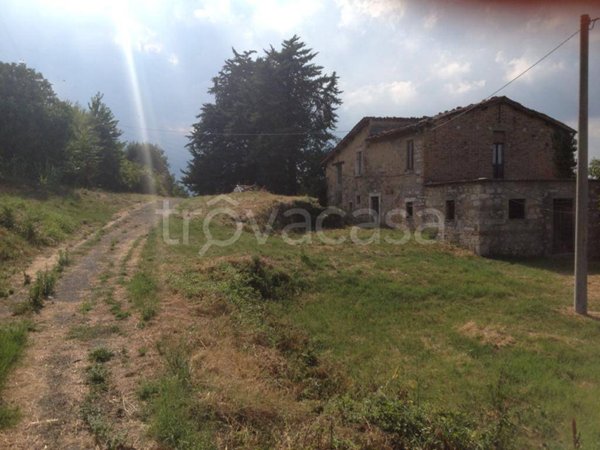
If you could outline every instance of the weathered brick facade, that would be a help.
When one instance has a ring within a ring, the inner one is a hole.
[[[572,232],[572,213],[565,213],[575,196],[575,181],[560,179],[554,160],[555,152],[553,137],[556,132],[573,134],[574,130],[547,116],[529,109],[505,97],[498,97],[473,107],[461,108],[429,118],[413,119],[391,118],[364,118],[325,160],[329,203],[351,213],[364,208],[378,209],[381,221],[390,210],[399,209],[413,214],[410,224],[417,225],[421,219],[419,214],[427,208],[434,208],[445,215],[450,207],[454,210],[455,218],[445,222],[445,231],[441,237],[483,255],[509,255],[532,256],[569,251],[572,242],[567,242]],[[600,255],[600,213],[598,209],[600,190],[597,183],[591,183],[590,250],[595,255]],[[517,207],[518,218],[509,218],[509,202]]]

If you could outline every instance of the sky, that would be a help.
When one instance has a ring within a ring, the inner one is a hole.
[[[326,73],[337,72],[342,93],[336,135],[342,137],[362,116],[425,116],[483,100],[578,30],[581,13],[600,18],[600,1],[545,2],[541,1],[323,0],[0,0],[0,62],[23,62],[45,75],[60,98],[85,105],[96,92],[103,92],[106,104],[112,109],[127,140],[150,141],[166,150],[172,169],[178,177],[189,159],[186,138],[202,104],[213,101],[207,90],[233,48],[239,51],[278,47],[282,41],[296,34],[318,54],[316,61]],[[579,79],[579,35],[575,36],[526,74],[498,93],[564,122],[577,130]],[[589,123],[590,157],[600,157],[600,21],[590,33],[590,68]]]

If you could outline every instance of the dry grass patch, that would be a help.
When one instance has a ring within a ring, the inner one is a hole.
[[[485,326],[481,326],[473,321],[470,321],[459,328],[459,332],[464,335],[471,338],[476,339],[482,343],[487,345],[491,345],[497,348],[501,348],[515,344],[515,339],[504,330],[498,327],[489,325]]]

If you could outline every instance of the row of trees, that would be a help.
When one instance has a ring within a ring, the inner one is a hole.
[[[169,170],[167,159],[162,149],[152,144],[120,141],[122,133],[118,127],[118,122],[110,109],[103,101],[103,95],[99,93],[92,98],[86,108],[60,100],[54,92],[50,83],[39,73],[23,64],[0,63],[0,167],[0,179],[46,185],[67,185],[92,188],[101,188],[114,191],[152,192],[169,195],[180,189]]]
[[[204,104],[191,134],[188,146],[193,158],[188,165],[183,181],[193,192],[207,194],[231,191],[236,184],[256,184],[276,193],[287,194],[307,193],[316,196],[322,196],[324,189],[324,174],[320,163],[333,142],[332,132],[337,120],[336,110],[340,103],[337,75],[323,74],[323,68],[313,63],[316,54],[295,36],[283,42],[280,51],[272,47],[259,56],[253,51],[239,53],[234,50],[234,56],[226,61],[224,67],[213,80],[213,85],[209,92],[214,95],[214,103]]]

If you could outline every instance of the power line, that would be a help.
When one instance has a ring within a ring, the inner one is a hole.
[[[559,49],[579,33],[579,28],[531,65],[479,102],[472,105],[442,124],[432,128],[432,131],[448,124],[454,120],[466,114],[487,100],[491,98],[519,79],[542,62]],[[302,136],[314,134],[321,134],[324,132],[306,130],[308,131],[288,132],[256,132],[250,133],[228,132],[211,132],[205,133],[206,135],[223,136],[249,137],[258,136]],[[135,129],[148,131],[165,132],[177,134],[181,134],[180,131],[169,129],[136,127],[121,125],[126,128]],[[334,130],[330,133],[341,134],[346,134],[352,130]],[[596,21],[600,20],[600,17],[591,20],[591,29],[593,29]]]
[[[543,61],[574,37],[581,31],[578,29],[570,35],[556,46],[531,65],[526,69],[510,80],[479,102],[472,105],[460,113],[454,116],[447,121],[431,129],[432,131],[446,125],[477,107],[482,103],[491,98],[523,76]]]
[[[298,136],[324,134],[324,131],[298,131],[296,132],[257,132],[249,133],[227,132],[206,132],[205,135],[224,136],[237,136],[242,137],[246,136],[250,137],[255,136]],[[161,128],[152,128],[135,126],[123,125],[119,124],[120,127],[140,131],[149,131],[178,134],[183,134],[183,131]],[[349,133],[352,130],[333,130],[328,133],[343,134]],[[185,132],[186,134],[193,132],[190,130]]]

